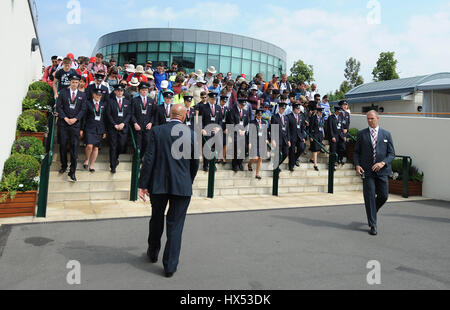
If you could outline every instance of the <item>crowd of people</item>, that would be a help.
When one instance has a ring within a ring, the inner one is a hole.
[[[69,176],[74,182],[80,139],[86,144],[83,168],[95,173],[95,162],[103,140],[108,138],[111,174],[116,172],[120,154],[125,152],[129,141],[129,129],[133,130],[137,145],[144,154],[148,144],[149,133],[152,128],[170,121],[170,108],[179,103],[187,108],[186,124],[193,129],[201,117],[202,134],[207,138],[206,125],[217,125],[212,135],[223,132],[224,151],[218,163],[227,163],[226,147],[230,142],[235,144],[231,167],[235,172],[244,170],[242,156],[237,156],[237,136],[249,136],[249,124],[254,124],[261,138],[266,131],[268,148],[279,147],[281,155],[280,164],[288,158],[290,172],[299,166],[299,157],[305,150],[308,139],[312,155],[310,162],[314,164],[314,169],[318,170],[318,153],[322,151],[322,140],[327,139],[330,144],[330,151],[338,153],[340,165],[344,163],[347,136],[350,123],[350,113],[347,102],[343,101],[331,108],[326,95],[321,97],[315,84],[309,86],[305,83],[290,83],[286,74],[272,76],[270,81],[265,82],[263,74],[258,74],[249,81],[244,73],[233,78],[231,73],[220,73],[212,66],[204,71],[199,69],[189,74],[173,62],[168,70],[163,63],[157,63],[154,70],[152,61],[147,61],[144,66],[126,63],[121,68],[114,59],[105,62],[101,53],[93,57],[74,57],[73,53],[64,57],[52,56],[52,65],[43,69],[43,80],[54,89],[55,103],[54,111],[58,118],[58,138],[61,156],[61,174],[68,169],[67,152],[71,155]],[[247,137],[245,155],[250,156],[248,170],[252,171],[256,163],[256,178],[261,179],[260,173],[263,156],[259,151],[259,143],[251,146]],[[226,141],[226,125],[241,125],[245,129],[234,132],[234,141]],[[279,146],[270,142],[271,128],[276,123],[279,127]],[[208,171],[209,162],[206,158],[203,162],[203,170]]]

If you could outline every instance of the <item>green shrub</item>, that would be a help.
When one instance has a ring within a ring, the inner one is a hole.
[[[359,130],[355,128],[350,128],[348,132],[349,132],[349,134],[356,138],[357,138],[357,133],[358,135]]]
[[[30,155],[37,159],[40,163],[45,154],[45,149],[41,141],[38,139],[34,137],[22,137],[15,141],[12,147],[11,153],[14,154],[23,154]]]
[[[19,116],[18,120],[18,124],[17,126],[19,131],[41,132],[45,132],[47,128],[47,119],[43,113],[37,110],[26,110]]]
[[[22,104],[23,109],[31,109],[44,110],[48,110],[49,108],[52,104],[52,100],[50,95],[44,91],[40,90],[30,90],[32,91],[28,91],[27,95],[23,101]]]
[[[5,196],[0,198],[4,201],[9,195],[13,200],[13,197],[17,191],[24,191],[37,190],[39,183],[39,177],[40,164],[33,156],[24,154],[13,154],[5,161],[3,172],[3,177],[0,185],[1,189],[9,193]]]
[[[423,172],[420,172],[418,168],[415,166],[409,166],[409,172],[408,170],[409,176],[409,181],[414,181],[423,182],[423,178],[424,176]],[[398,175],[397,180],[403,180],[403,159],[394,159],[391,164],[393,173],[397,173]]]
[[[46,83],[41,81],[37,81],[30,84],[30,85],[28,90],[31,91],[37,91],[35,90],[46,92],[50,97],[53,95],[53,91],[51,87]]]

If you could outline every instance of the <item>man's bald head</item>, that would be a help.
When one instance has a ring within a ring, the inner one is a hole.
[[[179,120],[183,123],[186,117],[186,107],[180,104],[175,104],[177,105],[173,105],[170,112],[170,118]]]
[[[379,115],[377,111],[373,110],[372,110],[367,113],[367,119],[369,127],[374,128],[378,127],[379,119]]]

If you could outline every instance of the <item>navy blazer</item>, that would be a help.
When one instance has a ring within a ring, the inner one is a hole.
[[[143,103],[141,97],[142,96],[139,96],[132,99],[132,113],[131,120],[133,124],[138,124],[141,128],[141,130],[145,130],[145,129],[148,124],[153,122],[153,116],[156,105],[155,106],[153,98],[147,97],[146,111],[146,114],[143,114]]]
[[[277,113],[272,116],[271,121],[271,125],[278,124],[279,126],[279,132],[280,144],[282,140],[287,145],[291,138],[290,139],[289,125],[289,121],[288,116],[284,115],[280,117],[279,113]],[[283,127],[281,117],[285,118],[284,119],[285,129],[287,130],[282,130]]]
[[[297,139],[301,140],[306,139],[305,128],[305,122],[304,115],[300,113],[298,115],[298,124],[294,113],[292,113],[287,116],[289,121],[289,132],[291,140],[293,144],[297,143]],[[297,125],[301,126],[299,127],[301,128],[297,128]]]
[[[344,129],[343,118],[341,117],[342,113],[337,116],[333,114],[328,117],[326,124],[328,128],[328,135],[327,139],[330,140],[333,138],[338,139],[340,136],[343,140],[345,138]]]
[[[227,123],[230,124],[239,125],[241,120],[243,121],[243,126],[246,127],[250,122],[250,111],[244,107],[242,110],[242,120],[238,109],[238,105],[234,105],[230,112],[228,114],[228,118]]]
[[[81,122],[85,114],[86,110],[86,95],[82,92],[78,91],[76,96],[74,102],[72,102],[70,92],[70,88],[64,88],[60,93],[57,99],[56,105],[56,109],[58,113],[58,126],[64,126],[77,128],[81,128]],[[69,119],[76,118],[77,122],[71,126],[68,125],[64,120],[65,117],[68,117]],[[70,109],[70,104],[72,104],[75,103],[75,109]]]
[[[215,121],[213,123],[212,118],[212,112],[210,104],[203,104],[202,109],[203,111],[198,114],[202,116],[202,129],[203,129],[207,126],[212,123],[217,124],[221,127],[222,127],[222,119],[221,108],[216,104],[214,104]]]
[[[153,127],[165,124],[167,123],[166,119],[169,118],[170,118],[170,111],[173,105],[174,104],[171,104],[169,109],[169,113],[168,115],[165,107],[165,103],[158,105],[155,106],[153,115],[152,124],[153,122]]]
[[[392,174],[391,162],[395,159],[395,151],[393,141],[390,133],[379,127],[376,150],[376,163],[385,162],[386,166],[381,169],[378,173],[371,171],[374,164],[373,159],[373,149],[369,127],[366,129],[359,131],[357,137],[357,141],[354,150],[354,166],[361,166],[364,170],[366,176],[387,176]]]
[[[196,176],[199,166],[199,160],[194,158],[195,143],[194,132],[185,125],[177,121],[170,122],[153,128],[150,132],[149,142],[144,157],[143,165],[140,172],[139,188],[148,190],[150,194],[164,194],[187,197],[192,195],[192,185]],[[190,158],[175,159],[171,153],[173,143],[180,138],[191,147]],[[180,125],[187,128],[188,135],[184,135],[181,131],[178,136],[173,137],[171,133],[173,126]]]
[[[99,111],[95,113],[95,105],[93,100],[87,102],[86,107],[87,107],[85,116],[83,118],[81,126],[82,130],[86,132],[86,133],[99,134],[103,135],[106,131],[106,115],[107,103],[101,100],[99,103]],[[96,121],[95,118],[96,114],[101,116],[100,121]]]
[[[90,84],[89,84],[86,89],[86,96],[88,101],[91,101],[93,97],[92,94],[94,89],[96,89],[96,84],[94,83]],[[100,88],[102,91],[102,96],[101,100],[108,100],[109,98],[109,88],[102,84],[101,83]]]
[[[189,127],[193,130],[194,130],[195,122],[195,113],[196,113],[194,108],[189,108],[189,112],[190,113],[186,112],[186,117],[184,123],[185,124],[187,124],[187,122],[190,122],[190,126]]]
[[[122,105],[123,117],[118,116],[119,107],[116,96],[112,99],[110,99],[107,105],[107,111],[108,125],[110,129],[114,129],[114,126],[122,123],[126,124],[123,130],[124,132],[128,130],[132,112],[132,107],[129,101],[122,96]]]

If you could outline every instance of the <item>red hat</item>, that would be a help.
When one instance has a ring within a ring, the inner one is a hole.
[[[245,79],[246,79],[246,75],[245,74],[241,74],[241,76]]]
[[[71,58],[69,59],[74,60],[75,57],[74,56],[72,53],[68,53],[66,57]]]
[[[96,63],[96,57],[91,57],[90,59],[90,63]]]

